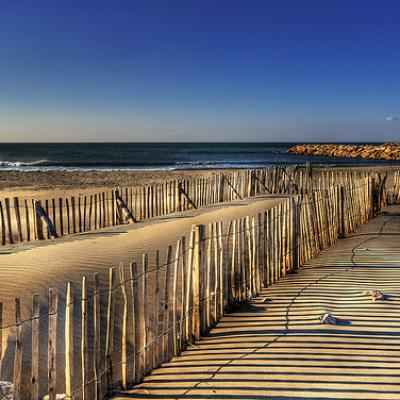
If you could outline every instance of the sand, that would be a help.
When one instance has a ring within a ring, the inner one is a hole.
[[[97,231],[74,235],[51,241],[27,243],[11,247],[2,247],[0,253],[0,274],[1,278],[0,299],[4,304],[4,324],[14,323],[14,297],[21,297],[23,318],[29,318],[31,295],[38,292],[44,305],[48,287],[57,287],[64,293],[67,281],[73,281],[78,291],[83,274],[87,276],[91,285],[93,272],[99,272],[103,285],[106,281],[107,270],[111,266],[117,266],[122,262],[126,265],[132,261],[140,261],[141,254],[149,252],[150,256],[150,264],[154,266],[154,250],[161,249],[161,261],[165,256],[165,250],[169,244],[175,244],[178,238],[189,233],[192,224],[206,223],[221,220],[226,228],[230,219],[258,213],[283,200],[278,197],[262,197],[225,204],[214,205],[179,214],[174,214],[147,221],[131,226],[120,226]],[[141,185],[186,177],[206,176],[217,171],[155,171],[66,172],[0,173],[2,189],[1,197],[14,196],[29,197],[33,195],[37,197],[60,196],[64,194],[77,195],[87,190],[113,187],[118,185]],[[11,380],[12,370],[6,366],[12,364],[15,343],[12,337],[13,331],[4,331],[3,344],[5,355],[3,366],[2,379]],[[46,358],[41,359],[41,373],[46,375]],[[46,335],[41,335],[41,349],[46,347]],[[24,335],[25,344],[30,342],[29,335]],[[61,310],[59,320],[63,322],[63,314]],[[62,373],[59,382],[62,389]],[[64,369],[62,363],[58,367]],[[101,313],[104,317],[104,307]],[[24,354],[24,359],[30,355]],[[47,329],[44,323],[43,329]]]
[[[69,196],[76,196],[89,191],[99,191],[112,188],[119,186],[125,186],[132,187],[149,185],[179,179],[206,178],[214,174],[221,172],[227,173],[233,170],[226,169],[222,170],[214,169],[208,169],[202,170],[111,170],[107,171],[95,170],[86,170],[68,171],[64,170],[46,171],[0,171],[0,198],[18,196],[21,198],[45,198]],[[399,167],[384,165],[379,166],[375,165],[368,167],[351,167],[351,169],[371,170],[381,172],[398,170]],[[349,169],[348,167],[333,167],[339,171],[345,171]],[[321,168],[315,166],[314,171],[318,175]]]
[[[95,170],[81,170],[71,171],[55,170],[53,171],[0,171],[0,183],[1,197],[7,197],[18,196],[27,197],[31,195],[48,197],[49,193],[52,196],[61,196],[67,193],[70,195],[78,195],[89,189],[98,190],[96,189],[114,188],[118,186],[142,186],[171,181],[177,179],[189,179],[199,177],[208,177],[219,170],[175,170],[171,171],[167,170],[111,170],[107,171]]]
[[[39,293],[43,306],[42,313],[46,314],[47,292],[50,287],[58,288],[61,294],[59,316],[60,326],[58,351],[63,354],[63,329],[65,305],[65,289],[68,281],[73,282],[79,296],[82,277],[87,276],[89,283],[89,296],[92,290],[93,272],[99,272],[102,288],[106,288],[108,268],[112,266],[117,267],[121,262],[126,265],[133,261],[139,262],[139,272],[142,253],[149,253],[150,266],[154,266],[154,251],[159,248],[162,263],[165,259],[165,251],[168,245],[175,245],[180,236],[188,236],[193,224],[205,224],[216,221],[222,221],[226,229],[230,219],[248,215],[255,215],[282,201],[283,197],[260,197],[225,204],[213,205],[181,213],[177,213],[132,225],[126,225],[80,234],[73,235],[51,241],[33,242],[2,249],[0,253],[0,273],[1,279],[0,298],[3,303],[3,325],[14,323],[14,297],[21,297],[22,319],[29,319],[31,296]],[[12,365],[14,354],[15,344],[12,330],[3,330],[3,345],[4,355],[3,366]],[[30,358],[29,346],[30,340],[30,322],[23,324],[25,350],[24,359],[26,363]],[[58,380],[60,390],[63,390],[63,355],[57,362],[60,373]],[[3,368],[2,380],[12,380],[11,368]],[[40,347],[46,355],[46,337],[43,333],[40,338]],[[40,364],[42,377],[46,375],[46,360],[44,357]],[[105,322],[106,296],[103,296],[101,315]],[[76,307],[75,322],[79,327],[80,315],[80,307]],[[23,382],[28,383],[29,371],[24,371]],[[116,330],[120,329],[121,318],[116,318]],[[79,341],[80,330],[76,329],[74,338]],[[43,319],[42,330],[47,331],[46,319]],[[80,367],[80,358],[76,356],[76,369]],[[89,325],[94,324],[90,318]],[[116,351],[115,358],[119,358]]]
[[[155,371],[134,389],[115,396],[113,400],[142,399],[242,399],[328,399],[391,400],[400,399],[398,351],[400,343],[399,311],[400,307],[400,238],[399,206],[391,208],[391,214],[384,214],[371,221],[351,238],[341,241],[315,258],[296,274],[288,275],[236,311],[222,318],[216,328],[180,356]],[[341,325],[327,325],[319,323],[319,317],[327,311],[341,319]],[[379,288],[387,297],[386,301],[373,302],[362,292]],[[272,300],[267,304],[262,301],[266,296]]]
[[[230,219],[248,215],[254,215],[282,201],[282,197],[273,197],[262,196],[251,199],[223,204],[206,206],[200,209],[176,213],[131,225],[125,225],[103,229],[96,231],[72,235],[50,241],[37,241],[0,249],[0,273],[2,285],[0,287],[0,298],[3,302],[5,311],[12,306],[15,296],[30,300],[33,293],[46,294],[49,287],[57,287],[64,289],[67,281],[81,282],[82,276],[87,274],[91,279],[93,272],[99,272],[105,275],[109,267],[118,265],[122,262],[127,264],[132,261],[140,261],[141,254],[148,253],[152,256],[157,249],[161,250],[161,257],[169,245],[175,245],[177,240],[182,236],[189,236],[192,224],[205,224],[216,221],[222,221],[225,229]],[[10,313],[6,313],[4,323],[10,322]]]

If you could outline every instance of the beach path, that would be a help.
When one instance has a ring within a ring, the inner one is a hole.
[[[298,273],[285,276],[282,280],[263,291],[260,295],[223,318],[211,332],[180,355],[156,370],[134,389],[115,396],[114,400],[141,399],[293,399],[400,399],[400,323],[400,207],[390,207],[349,238],[340,241],[300,269]],[[338,318],[338,325],[322,324],[319,317],[327,312]],[[373,289],[381,290],[387,299],[373,302],[367,292]]]

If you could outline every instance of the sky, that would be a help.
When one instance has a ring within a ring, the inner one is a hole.
[[[213,0],[136,0],[84,1],[0,0],[0,141],[290,141],[391,141],[400,139],[400,2],[396,0],[338,0],[332,1],[310,0]]]

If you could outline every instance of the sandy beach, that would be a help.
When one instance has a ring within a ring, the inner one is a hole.
[[[77,196],[89,190],[100,190],[124,186],[130,187],[150,185],[175,180],[197,178],[201,177],[205,178],[221,172],[228,173],[233,169],[196,169],[168,170],[164,169],[156,170],[119,170],[54,170],[20,171],[16,170],[0,171],[0,198],[18,196],[23,197],[61,197],[66,195],[73,196]],[[379,172],[394,171],[399,167],[386,165],[379,165],[367,167],[335,167],[329,166],[337,171],[360,170],[370,170]],[[314,167],[313,170],[318,176],[323,167]]]
[[[106,287],[108,267],[117,267],[122,263],[127,267],[132,260],[138,262],[140,272],[141,255],[148,252],[150,265],[154,265],[155,250],[160,248],[160,261],[165,261],[165,253],[168,245],[174,245],[181,236],[187,236],[193,224],[205,224],[216,221],[222,221],[225,230],[230,219],[248,215],[255,215],[281,202],[284,197],[261,197],[224,204],[207,206],[200,209],[173,214],[140,223],[136,225],[127,225],[104,229],[94,232],[73,235],[52,241],[35,242],[23,244],[16,247],[0,249],[0,272],[2,279],[0,290],[0,298],[3,303],[3,325],[14,323],[14,298],[21,297],[22,318],[27,320],[30,316],[31,298],[32,294],[39,294],[43,305],[47,305],[47,292],[50,287],[57,288],[61,295],[59,317],[63,321],[65,309],[65,290],[67,282],[73,282],[78,298],[83,275],[89,279],[89,290],[92,290],[93,273],[98,272],[102,283],[102,287]],[[14,355],[15,343],[13,338],[14,330],[4,330],[3,335],[3,363],[11,365]],[[30,323],[23,325],[25,343],[30,341]],[[12,380],[12,376],[3,370],[3,379]],[[42,375],[46,373],[46,363],[40,365]],[[46,347],[46,338],[43,334],[40,345]],[[80,321],[79,307],[77,307],[76,324]],[[59,379],[60,388],[64,387],[62,373]],[[102,305],[102,315],[105,319],[106,304]],[[23,379],[28,385],[28,376],[24,374]],[[27,352],[24,356],[28,360],[31,354]],[[63,352],[62,342],[58,351]],[[75,340],[79,341],[79,329]],[[64,367],[60,360],[60,372]],[[76,360],[79,369],[79,356]],[[116,326],[117,331],[121,328]]]
[[[143,186],[180,179],[187,179],[199,177],[208,177],[219,171],[217,170],[201,170],[196,170],[83,170],[76,170],[20,171],[16,170],[4,171],[0,171],[0,197],[9,197],[16,196],[27,197],[31,196],[42,197],[48,197],[49,193],[54,197],[67,195],[78,195],[89,189],[98,190],[120,186]]]
[[[174,246],[179,238],[183,236],[188,237],[192,225],[221,221],[225,234],[230,220],[241,217],[258,215],[282,201],[288,196],[282,195],[268,195],[207,206],[179,213],[174,213],[131,225],[124,225],[77,234],[50,241],[39,241],[3,247],[0,252],[0,272],[2,279],[0,290],[0,299],[3,303],[3,325],[13,324],[15,319],[14,304],[16,296],[21,299],[21,319],[29,319],[31,310],[31,296],[38,293],[45,313],[48,288],[56,288],[61,293],[59,319],[63,322],[65,315],[65,289],[68,281],[73,283],[79,300],[82,279],[85,275],[89,282],[89,295],[93,289],[93,275],[96,271],[100,277],[102,287],[106,289],[107,275],[109,267],[117,267],[122,263],[126,266],[133,261],[137,262],[140,270],[142,254],[149,253],[149,265],[155,266],[155,250],[160,250],[160,261],[164,260],[168,244]],[[164,171],[89,171],[11,172],[2,182],[2,197],[17,195],[23,197],[47,195],[79,194],[93,189],[114,187],[118,185],[143,185],[177,179],[210,176],[219,170]],[[15,350],[14,329],[3,331],[2,345],[5,365],[12,364]],[[23,340],[30,344],[30,321],[23,325]],[[102,298],[101,318],[105,322],[107,309],[106,298]],[[79,325],[81,318],[78,306],[75,311],[75,323]],[[11,373],[3,370],[2,379],[12,381]],[[40,363],[40,372],[43,377],[46,373],[46,362]],[[45,348],[47,339],[44,334],[40,339],[41,348]],[[30,360],[29,347],[25,347],[24,360]],[[23,384],[29,386],[29,376],[23,373]],[[58,384],[62,389],[64,376],[59,376]],[[62,354],[64,350],[62,340],[57,350]],[[76,329],[76,342],[80,340],[80,331]],[[114,340],[118,349],[120,345],[119,337]],[[121,311],[121,304],[117,301],[117,313]],[[320,169],[316,168],[314,172],[316,176],[320,175]],[[79,368],[79,357],[76,357],[76,368]],[[117,321],[116,332],[121,330]],[[119,349],[113,356],[118,359]],[[63,370],[63,360],[58,367]],[[90,327],[93,321],[89,319]],[[149,279],[150,287],[153,282]],[[64,329],[61,322],[60,329]]]

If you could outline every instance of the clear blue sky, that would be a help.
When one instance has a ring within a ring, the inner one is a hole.
[[[0,24],[0,141],[161,141],[374,141],[400,139],[400,0],[338,0],[249,0],[238,1],[172,0],[48,1],[1,1]]]

